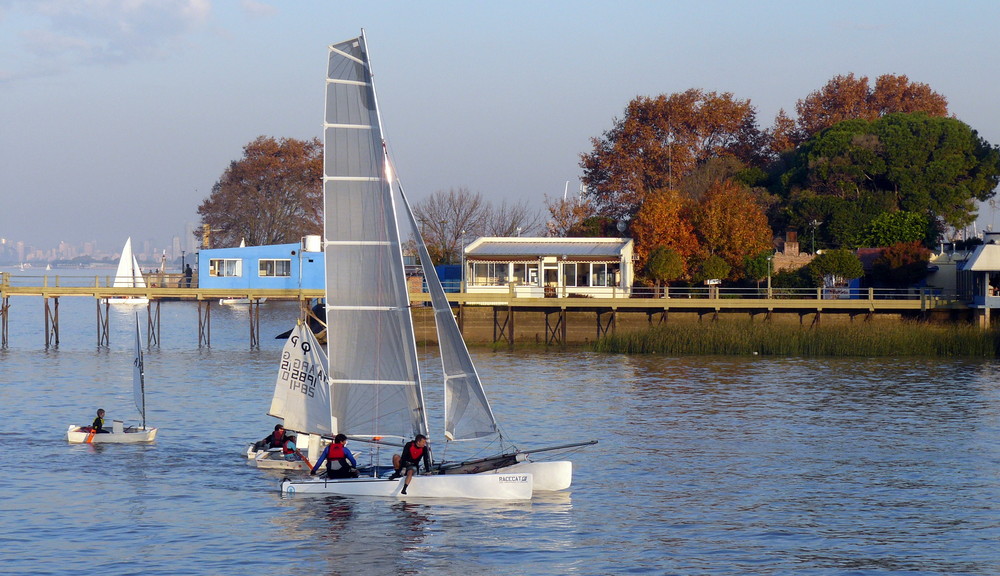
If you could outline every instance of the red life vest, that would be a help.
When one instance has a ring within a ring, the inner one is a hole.
[[[343,445],[336,443],[332,443],[334,444],[329,445],[327,455],[328,460],[337,460],[346,458]]]
[[[289,454],[294,453],[294,450],[288,447],[289,441],[286,441],[282,446],[282,454]]]
[[[278,445],[283,443],[283,439],[285,431],[284,429],[273,431],[272,436],[271,445]]]
[[[415,462],[419,462],[424,452],[424,448],[418,447],[415,443],[411,443],[409,448],[410,452],[410,457],[411,461]]]

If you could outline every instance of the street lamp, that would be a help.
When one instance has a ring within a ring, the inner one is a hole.
[[[814,219],[810,223],[812,230],[812,254],[814,255],[816,254],[815,239],[816,230],[823,222]]]
[[[465,240],[466,230],[463,229],[460,231],[461,235],[461,243],[462,247],[461,254],[461,274],[460,291],[465,294],[466,288],[466,282],[465,278],[466,272],[465,255],[464,251],[465,247]]]
[[[769,300],[772,296],[772,287],[771,283],[772,275],[772,262],[773,256],[767,256],[767,296]]]

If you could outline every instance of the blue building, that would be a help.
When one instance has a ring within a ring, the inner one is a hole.
[[[198,286],[202,288],[247,289],[323,289],[325,285],[325,265],[319,236],[307,236],[299,243],[200,250],[198,261]]]

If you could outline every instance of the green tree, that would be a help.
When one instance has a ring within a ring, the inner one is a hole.
[[[322,208],[322,145],[317,138],[307,141],[261,136],[244,146],[242,159],[233,161],[213,187],[210,195],[197,209],[203,227],[211,230],[211,247],[238,246],[243,239],[249,245],[261,245],[297,242],[305,235],[323,234]],[[194,235],[201,240],[202,230],[198,230]]]
[[[682,277],[685,271],[684,259],[679,253],[664,246],[659,246],[651,252],[647,260],[644,270],[649,279],[655,282],[656,286],[669,285],[669,283]]]
[[[858,256],[851,251],[842,249],[834,249],[825,251],[817,256],[808,266],[808,272],[815,286],[823,286],[825,277],[829,275],[848,280],[864,276],[863,266]]]
[[[863,240],[864,244],[871,247],[888,246],[902,242],[925,241],[928,235],[929,225],[926,217],[921,214],[904,211],[884,212],[875,217],[866,228]]]
[[[934,237],[940,226],[964,227],[976,218],[976,201],[989,200],[1000,180],[1000,149],[983,140],[967,125],[953,118],[932,117],[921,113],[909,114],[892,114],[873,121],[849,120],[830,127],[800,146],[792,157],[789,167],[780,177],[786,204],[783,216],[787,224],[800,226],[812,220],[824,221],[824,233],[834,246],[855,247],[865,242],[864,233],[875,217],[884,212],[905,211],[925,215]]]
[[[765,279],[770,273],[773,277],[775,273],[772,260],[773,256],[773,251],[766,251],[752,257],[747,257],[744,264],[744,277],[750,280],[756,281],[759,285],[760,280]]]
[[[712,279],[717,279],[721,280],[729,277],[732,268],[728,262],[719,256],[715,255],[710,255],[702,261],[698,267],[693,279],[696,282],[702,282]]]

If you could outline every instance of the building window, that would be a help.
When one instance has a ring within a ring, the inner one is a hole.
[[[471,285],[476,286],[506,286],[508,282],[508,264],[504,262],[478,262],[473,264],[472,269],[472,274]]]
[[[512,278],[516,285],[525,285],[538,286],[538,263],[513,263],[513,273]]]
[[[599,287],[604,287],[608,286],[608,265],[605,263],[594,263],[592,266],[592,286]]]
[[[291,259],[261,259],[259,262],[259,277],[291,277]]]
[[[242,259],[210,259],[209,268],[209,276],[230,277],[242,277]]]
[[[562,267],[563,269],[563,277],[564,285],[568,287],[577,287],[577,263],[564,263]]]

